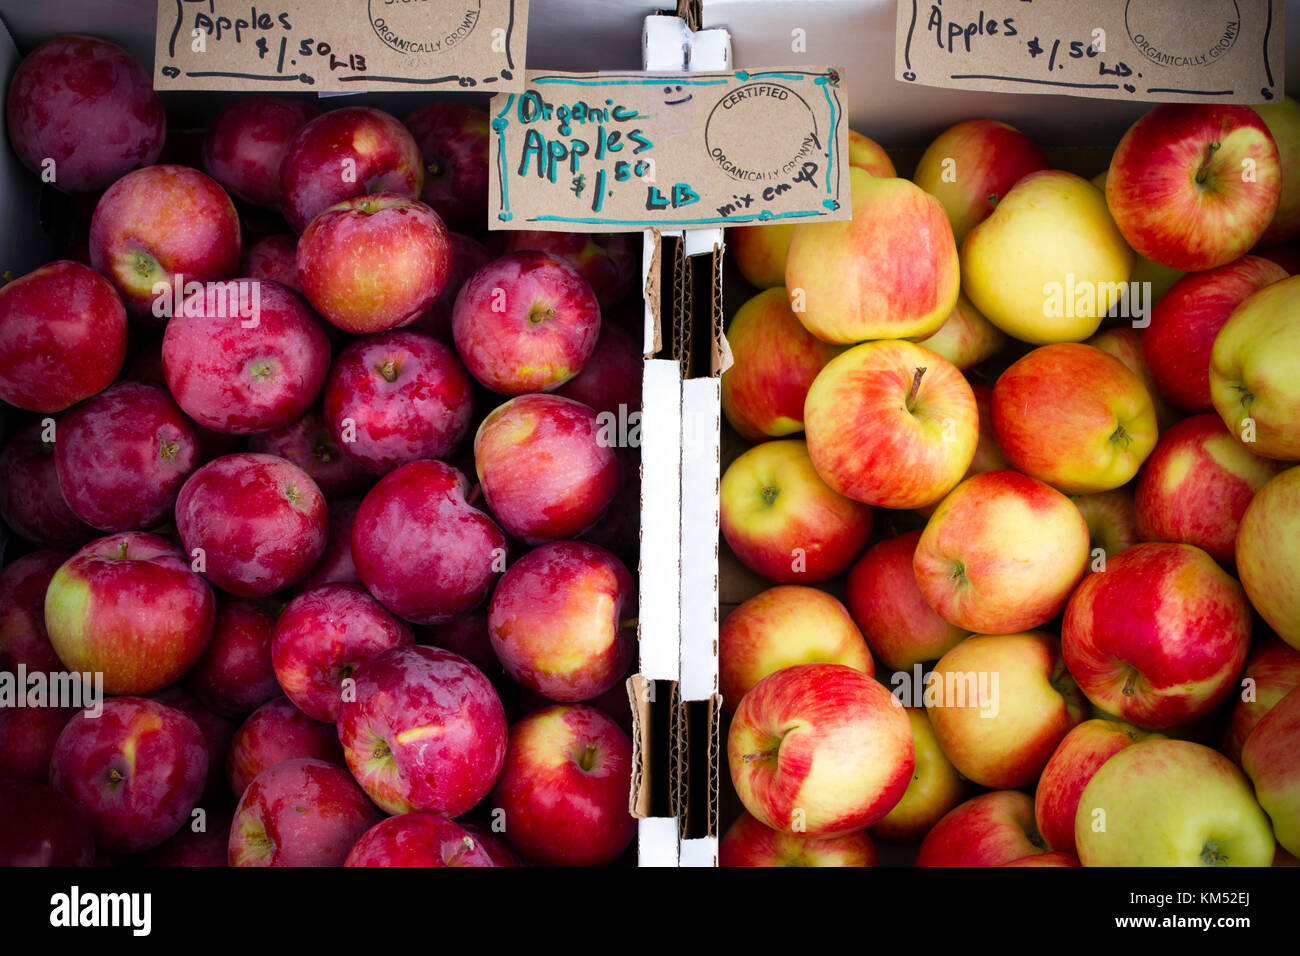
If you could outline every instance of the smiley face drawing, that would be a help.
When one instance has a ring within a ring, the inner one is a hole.
[[[672,99],[665,99],[665,105],[669,106],[673,105],[677,105],[688,102],[692,99],[692,94],[689,92],[682,96],[684,86],[679,85],[675,86],[665,86],[663,90],[665,97],[677,96],[680,98]]]

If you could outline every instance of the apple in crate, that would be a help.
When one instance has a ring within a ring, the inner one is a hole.
[[[759,680],[783,668],[803,663],[826,662],[842,664],[874,677],[874,666],[868,646],[845,607],[833,596],[816,588],[786,585],[768,589],[747,600],[728,614],[719,631],[719,689],[726,707],[733,709]]]
[[[1256,801],[1248,779],[1230,760],[1207,746],[1184,740],[1146,739],[1125,747],[1100,766],[1080,796],[1075,822],[1075,839],[1081,864],[1089,866],[1268,866],[1274,858],[1275,841],[1267,816]]]
[[[146,70],[119,46],[97,37],[69,33],[44,42],[22,60],[10,81],[7,96],[8,140],[25,167],[40,175],[50,174],[53,186],[67,193],[91,193],[105,189],[129,171],[156,163],[164,143],[166,124],[163,107]]]
[[[306,578],[295,585],[295,594],[331,583],[345,583],[362,584],[352,554],[352,530],[361,502],[357,497],[330,502],[327,546],[321,558]]]
[[[228,856],[229,866],[342,867],[352,847],[368,829],[383,817],[344,768],[309,757],[280,762],[259,774],[241,794],[230,833]]]
[[[1254,255],[1247,255],[1217,268],[1187,275],[1177,281],[1152,309],[1149,326],[1140,334],[1143,355],[1159,393],[1180,408],[1189,412],[1208,412],[1214,409],[1210,387],[1209,368],[1214,341],[1234,310],[1253,293],[1266,286],[1287,278],[1287,271],[1277,264]]]
[[[340,701],[347,688],[346,682],[365,661],[388,649],[415,643],[410,627],[387,611],[359,585],[331,584],[298,595],[284,608],[275,624],[271,653],[276,678],[290,700],[310,718],[331,723],[337,719]]]
[[[0,452],[0,519],[19,536],[37,546],[52,548],[78,548],[97,533],[77,517],[68,506],[59,488],[55,459],[57,428],[53,432],[38,419],[15,431]]]
[[[505,570],[506,536],[491,518],[467,503],[468,482],[458,470],[440,461],[421,460],[399,467],[380,480],[361,502],[352,531],[352,553],[358,574],[368,591],[396,615],[414,623],[435,624],[476,608],[489,594],[499,574]]]
[[[1279,101],[1252,106],[1264,121],[1279,151],[1279,160],[1282,173],[1282,186],[1277,209],[1272,220],[1259,241],[1259,246],[1270,247],[1300,238],[1300,103],[1288,96]]]
[[[452,326],[454,305],[460,290],[472,275],[491,261],[491,257],[483,244],[476,239],[453,231],[448,233],[450,264],[445,285],[440,295],[425,313],[415,319],[407,328],[433,337],[447,344],[453,344]]]
[[[346,456],[372,472],[384,474],[401,465],[423,458],[444,458],[453,453],[469,429],[472,412],[471,380],[453,350],[447,345],[415,332],[393,331],[354,340],[336,357],[325,387],[324,414],[332,438]]]
[[[206,577],[223,590],[240,597],[264,597],[280,590],[305,577],[320,558],[326,545],[327,519],[325,500],[314,482],[302,469],[283,459],[255,453],[238,453],[217,458],[197,470],[180,490],[175,511],[176,528],[187,553]]]
[[[330,346],[326,329],[295,292],[272,281],[242,279],[223,284],[224,295],[217,295],[213,284],[183,299],[181,311],[168,322],[162,342],[162,362],[167,385],[180,407],[198,424],[224,434],[253,434],[283,428],[305,415],[319,396],[329,370]]]
[[[963,372],[994,356],[1009,342],[1007,335],[987,320],[974,306],[965,294],[959,294],[957,302],[947,319],[936,331],[914,341],[951,362]]]
[[[1262,718],[1284,697],[1300,685],[1300,651],[1270,634],[1264,634],[1253,641],[1242,677],[1242,690],[1234,701],[1219,750],[1239,764],[1242,747],[1250,733]]]
[[[51,580],[59,569],[72,556],[64,551],[42,550],[26,554],[8,562],[0,571],[0,672],[16,673],[19,664],[25,666],[28,672],[61,670],[63,666],[49,640],[45,617],[46,594]]]
[[[1256,455],[1290,461],[1300,459],[1300,385],[1300,277],[1294,275],[1256,291],[1237,307],[1216,336],[1209,365],[1210,391],[1214,406],[1232,433]]]
[[[207,815],[203,822],[203,829],[195,830],[196,823],[184,827],[173,837],[144,856],[139,864],[145,867],[223,868],[228,866],[228,850],[230,830],[233,819],[233,812],[218,812]]]
[[[274,281],[286,286],[301,294],[301,289],[297,269],[297,236],[291,233],[275,233],[258,240],[245,248],[238,274],[253,279]]]
[[[403,121],[420,150],[424,169],[424,182],[419,198],[434,210],[451,229],[482,230],[487,222],[487,212],[490,160],[489,153],[490,119],[486,111],[461,102],[443,101],[422,107],[408,115]]]
[[[87,814],[72,800],[41,782],[15,779],[0,778],[0,818],[11,823],[0,832],[0,867],[89,867],[95,862],[95,842]]]
[[[1233,565],[1238,526],[1247,507],[1258,491],[1283,469],[1282,463],[1257,456],[1233,438],[1217,415],[1204,413],[1184,420],[1162,434],[1137,479],[1135,503],[1139,532],[1143,540],[1191,543],[1201,548],[1227,568]]]
[[[272,606],[254,601],[220,596],[217,601],[213,630],[203,654],[185,677],[185,687],[209,710],[224,717],[243,717],[281,693],[272,664],[271,649],[276,620]]]
[[[918,163],[912,180],[940,202],[951,224],[955,240],[960,245],[971,229],[989,217],[1013,186],[1026,175],[1049,168],[1045,155],[1027,136],[1008,124],[990,119],[972,119],[957,123],[940,134],[927,148]]]
[[[130,696],[104,700],[101,714],[86,710],[74,717],[62,731],[51,759],[50,785],[82,806],[89,817],[98,847],[106,853],[131,853],[153,848],[173,835],[189,817],[201,798],[208,766],[207,748],[198,725],[181,711],[156,701]]]
[[[1000,866],[1047,851],[1047,846],[1035,827],[1033,798],[1019,791],[997,790],[974,797],[951,810],[929,831],[919,848],[915,863],[919,867],[987,867]]]
[[[1062,640],[1066,664],[1085,695],[1104,712],[1141,727],[1158,730],[1172,729],[1211,712],[1231,694],[1246,658],[1251,629],[1251,613],[1241,586],[1203,550],[1187,544],[1140,543],[1109,559],[1104,573],[1090,574],[1070,597],[1063,621]]]
[[[1291,854],[1300,854],[1300,692],[1293,690],[1265,715],[1251,732],[1242,750],[1242,767],[1252,781],[1257,799],[1269,816],[1278,843]]]
[[[413,812],[385,819],[366,831],[349,852],[344,865],[350,867],[489,867],[498,865],[488,849],[479,843],[473,835],[455,822],[437,814]]]
[[[822,341],[846,344],[872,339],[926,336],[940,327],[955,307],[959,289],[958,257],[950,226],[940,203],[907,179],[877,177],[851,166],[852,220],[796,224],[791,237],[786,264],[785,284],[793,310],[805,327]],[[881,263],[898,264],[882,269]]]
[[[859,558],[849,570],[845,585],[845,602],[873,654],[890,670],[909,670],[916,664],[938,659],[968,634],[966,630],[945,620],[931,607],[918,587],[913,562],[921,530],[880,541]]]
[[[784,287],[766,289],[744,303],[732,318],[726,332],[734,363],[721,374],[721,400],[723,413],[739,434],[751,442],[770,437],[782,437],[802,430],[804,403],[809,388],[819,372],[841,349],[818,339],[807,330],[792,311]]]
[[[927,712],[944,753],[965,778],[990,789],[1007,789],[1033,783],[1064,736],[1086,717],[1086,702],[1066,668],[1057,639],[1039,630],[1025,633],[1000,635],[975,634],[959,643],[936,664],[927,683],[925,701]]]
[[[304,230],[297,245],[298,278],[304,295],[320,315],[338,328],[356,334],[380,332],[413,322],[429,309],[444,290],[451,265],[451,252],[447,229],[430,207],[397,193],[384,192],[346,199],[321,211]]]
[[[718,865],[723,868],[742,867],[872,867],[877,865],[877,854],[870,837],[864,829],[843,836],[825,839],[812,838],[771,829],[746,812],[742,813],[723,836],[719,844]]]
[[[66,724],[79,712],[76,708],[48,706],[30,707],[0,707],[0,779],[12,777],[44,782],[48,780],[50,763],[57,740]],[[57,665],[46,674],[62,673],[63,668]],[[33,671],[30,667],[26,674],[32,675]]]
[[[888,813],[871,826],[871,833],[881,839],[904,842],[916,842],[925,836],[936,823],[961,802],[969,789],[969,785],[944,753],[925,708],[921,706],[908,706],[906,711],[912,730],[915,758],[914,772],[902,797]]]
[[[1077,343],[1061,343],[1037,348],[1009,367],[996,381],[993,393],[993,423],[998,444],[1012,467],[1070,494],[1094,493],[1119,487],[1131,480],[1156,444],[1157,424],[1151,398],[1141,380],[1117,359],[1094,347]]]
[[[475,467],[485,501],[495,517],[510,535],[530,545],[577,536],[591,527],[614,499],[621,477],[615,450],[626,438],[588,406],[556,395],[530,394],[513,398],[486,415],[474,439]]]
[[[45,597],[45,621],[52,646],[70,671],[102,673],[104,690],[110,694],[144,694],[170,685],[193,666],[205,647],[213,627],[215,604],[212,588],[192,570],[183,552],[168,540],[144,532],[126,532],[93,541],[67,560],[52,577]],[[124,600],[122,595],[139,595],[138,600]]]
[[[55,413],[105,389],[117,376],[125,359],[127,340],[126,312],[113,286],[95,271],[77,262],[61,260],[43,266],[0,287],[0,399],[30,412]]]
[[[635,234],[621,233],[592,234],[544,231],[513,230],[504,233],[506,253],[514,253],[530,250],[546,253],[565,261],[575,269],[590,286],[602,310],[611,308],[625,300],[640,272],[641,246]]]
[[[506,671],[520,684],[556,702],[579,702],[599,696],[622,680],[636,655],[636,588],[629,572],[613,554],[591,543],[564,541],[541,546],[515,562],[497,584],[489,606],[488,627],[492,646]]]
[[[1089,535],[1085,520],[1069,498],[1039,480],[1011,471],[993,471],[967,479],[940,503],[918,540],[912,561],[917,586],[925,600],[943,619],[963,629],[986,634],[1009,634],[1040,626],[1061,612],[1086,570],[1089,553]]]
[[[831,489],[854,500],[890,509],[907,509],[930,505],[946,495],[961,479],[973,459],[979,436],[978,411],[972,389],[953,364],[922,347],[905,341],[878,341],[860,344],[831,359],[814,380],[805,401],[804,422],[808,451],[816,471]]]
[[[299,129],[320,115],[320,110],[310,102],[271,95],[255,95],[240,98],[223,109],[210,123],[203,142],[203,163],[205,171],[233,195],[262,208],[279,210],[279,176],[281,163],[290,142]]]
[[[263,770],[289,760],[308,758],[344,766],[344,759],[335,724],[314,721],[296,708],[287,697],[278,697],[257,708],[234,733],[228,753],[225,772],[231,791],[238,797]]]
[[[1237,537],[1235,555],[1238,575],[1252,606],[1277,634],[1292,647],[1300,649],[1300,500],[1300,467],[1292,467],[1275,477],[1255,495],[1242,518]]]
[[[1098,557],[1105,558],[1118,554],[1141,540],[1138,531],[1138,521],[1132,492],[1125,487],[1109,491],[1075,496],[1071,499],[1087,522],[1090,539],[1090,552],[1093,556],[1089,566],[1091,570]]]
[[[1231,262],[1255,246],[1275,216],[1282,187],[1282,172],[1277,147],[1263,119],[1252,108],[1238,104],[1159,104],[1133,124],[1115,149],[1106,182],[1107,207],[1128,244],[1140,255],[1183,272],[1205,271]]]
[[[279,190],[281,210],[290,227],[300,235],[317,215],[334,204],[372,193],[395,193],[413,199],[420,195],[423,184],[423,166],[420,151],[409,131],[392,115],[370,107],[346,107],[324,113],[300,128],[287,145],[279,168]]]
[[[1104,316],[1120,301],[1134,266],[1134,257],[1108,213],[1103,193],[1085,179],[1063,170],[1045,170],[1024,175],[1004,196],[989,217],[969,231],[961,247],[962,288],[976,309],[998,328],[1015,338],[1036,345],[1083,340],[1095,332]]]
[[[642,409],[642,381],[644,370],[643,352],[631,334],[612,322],[602,322],[601,330],[594,349],[579,373],[556,390],[557,395],[575,400],[592,408],[599,413],[606,412],[616,420],[628,420]]]
[[[795,439],[765,442],[744,452],[725,470],[720,485],[720,526],[723,537],[742,563],[770,580],[786,583],[820,583],[841,574],[864,548],[871,533],[873,514],[870,506],[835,493],[820,477],[811,460],[805,442]]]
[[[367,660],[355,671],[355,695],[343,695],[336,722],[348,767],[373,801],[389,814],[426,811],[454,817],[469,810],[487,795],[501,770],[506,750],[507,725],[502,703],[487,677],[465,659],[438,647],[407,646],[390,649]]]
[[[632,746],[630,740],[612,719],[591,706],[572,704],[553,706],[526,716],[511,727],[503,765],[491,797],[491,805],[504,813],[505,836],[511,847],[529,862],[545,866],[604,866],[616,860],[634,839],[637,824],[628,807],[631,782]]]
[[[158,328],[166,323],[191,282],[207,283],[232,278],[241,260],[240,220],[230,198],[216,181],[196,169],[174,164],[159,164],[130,172],[112,185],[97,202],[89,229],[90,264],[113,283],[131,316]]]
[[[1057,851],[1075,853],[1075,821],[1081,793],[1098,769],[1114,754],[1136,742],[1159,734],[1154,735],[1121,721],[1094,718],[1078,724],[1062,739],[1043,769],[1036,786],[1034,810],[1037,826],[1047,844]]]
[[[377,480],[352,457],[345,454],[327,426],[321,406],[314,406],[301,417],[278,429],[250,436],[248,440],[248,450],[286,459],[303,470],[315,481],[321,492],[330,503],[330,516],[333,523],[335,506],[342,503],[337,500],[362,495]]]
[[[601,325],[601,311],[591,286],[570,263],[546,252],[527,250],[504,255],[475,272],[462,288],[454,306],[452,328],[456,348],[472,375],[490,390],[507,395],[552,390],[575,376],[594,350]]]
[[[1084,343],[1105,352],[1118,360],[1141,381],[1148,392],[1160,432],[1180,421],[1181,414],[1168,404],[1158,390],[1142,351],[1141,335],[1135,327],[1118,326],[1102,330],[1088,339]],[[1135,323],[1142,320],[1134,319]]]
[[[840,836],[873,824],[899,802],[915,769],[911,726],[902,707],[882,685],[859,671],[841,664],[811,663],[782,669],[759,681],[740,702],[733,717],[727,743],[731,780],[744,807],[766,826],[814,837]]]
[[[193,423],[185,416],[164,388],[122,381],[68,411],[60,422],[55,449],[56,474],[63,497],[75,514],[92,527],[109,532],[151,528],[170,517],[179,488],[200,462],[198,439]]]

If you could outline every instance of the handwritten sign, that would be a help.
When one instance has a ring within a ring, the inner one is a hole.
[[[831,68],[705,73],[621,73],[565,74],[528,71],[524,92],[494,95],[492,106],[490,228],[599,232],[851,217],[846,196],[847,119],[842,70]]]
[[[900,0],[898,5],[895,73],[904,82],[961,89],[1060,94],[1145,101],[1262,103],[1283,98],[1284,29],[1282,0],[1197,0],[1196,4],[1164,0],[943,0]]]
[[[266,4],[239,0],[158,0],[154,85],[157,90],[183,90],[356,92],[364,90],[467,89],[486,90],[522,88],[529,0],[274,0]]]

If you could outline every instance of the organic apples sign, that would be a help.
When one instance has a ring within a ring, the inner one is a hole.
[[[592,232],[634,231],[646,228],[848,219],[847,186],[848,132],[842,70],[834,67],[759,72],[546,74],[529,71],[523,93],[499,93],[492,100],[490,228]]]
[[[1049,93],[1146,101],[1262,103],[1282,99],[1284,46],[1283,0],[1199,0],[1194,4],[1172,3],[1167,0],[1093,0],[1089,2],[1033,4],[1020,0],[950,0],[946,3],[898,3],[895,75],[899,81],[940,87],[1020,93]]]

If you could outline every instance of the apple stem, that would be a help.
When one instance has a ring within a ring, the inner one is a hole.
[[[1198,184],[1203,184],[1208,177],[1209,167],[1215,155],[1221,144],[1218,142],[1211,142],[1207,147],[1206,157],[1196,175],[1195,179]]]
[[[162,460],[171,461],[175,459],[179,450],[179,442],[169,442],[162,440],[160,449],[160,453]]]
[[[906,407],[909,412],[913,410],[913,405],[917,396],[922,378],[927,370],[927,367],[917,367],[914,371],[912,382],[906,400]]]
[[[1123,695],[1129,697],[1134,696],[1136,682],[1138,677],[1138,673],[1135,668],[1130,668],[1127,678],[1122,691]]]
[[[324,463],[329,463],[333,461],[333,456],[329,446],[323,440],[317,443],[313,450],[313,457],[318,461]]]
[[[743,760],[746,764],[761,760],[770,758],[776,755],[777,749],[755,752],[743,755]]]
[[[392,383],[396,381],[398,376],[398,365],[396,359],[388,359],[381,364],[378,368],[379,373],[387,382]]]
[[[1215,866],[1222,866],[1227,864],[1227,854],[1222,851],[1216,842],[1211,840],[1204,845],[1201,856],[1203,861],[1208,865]]]
[[[765,504],[770,505],[776,500],[778,493],[775,488],[768,486],[764,486],[761,491],[761,496]]]
[[[594,765],[597,751],[597,745],[593,742],[589,742],[580,755],[578,759],[578,764],[583,771],[590,771]]]

